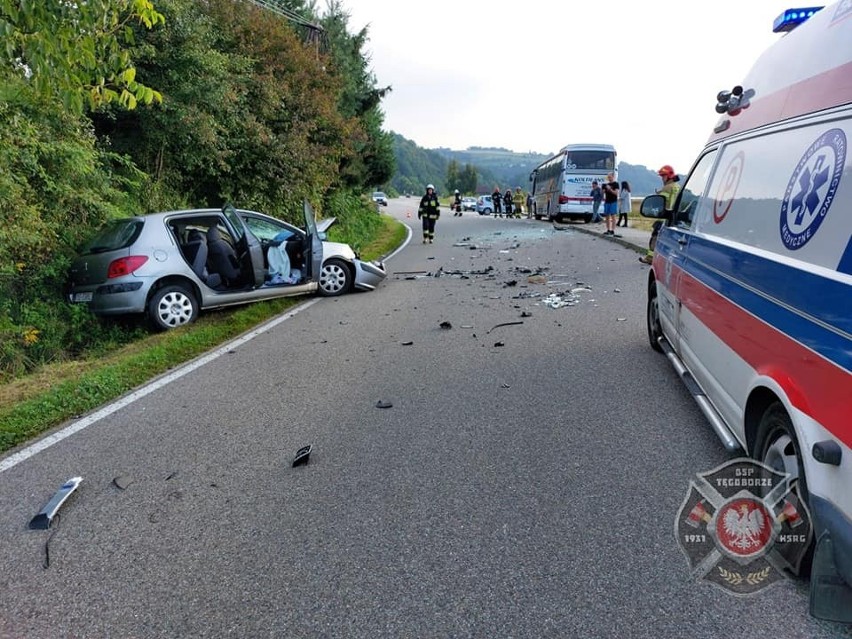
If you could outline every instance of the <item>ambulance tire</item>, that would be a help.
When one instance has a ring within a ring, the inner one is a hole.
[[[647,327],[649,342],[653,350],[662,353],[663,351],[658,338],[663,335],[659,317],[659,306],[657,292],[655,283],[651,282],[648,292],[647,315]]]
[[[776,470],[790,475],[792,492],[808,507],[809,496],[800,447],[789,415],[781,402],[775,402],[766,409],[759,423],[752,457]],[[809,576],[813,557],[814,545],[813,540],[801,562],[796,576]]]

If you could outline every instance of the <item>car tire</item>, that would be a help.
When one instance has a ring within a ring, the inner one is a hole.
[[[791,490],[805,506],[809,506],[809,494],[800,447],[789,415],[781,402],[774,402],[764,412],[759,423],[752,456],[759,461],[776,471],[789,474]],[[813,538],[797,569],[793,571],[797,577],[810,574],[815,546]]]
[[[153,327],[159,331],[165,331],[192,323],[198,317],[199,305],[195,296],[188,287],[181,285],[169,285],[155,291],[149,301],[147,309],[148,318]]]
[[[327,297],[337,296],[351,291],[353,277],[349,266],[341,260],[337,259],[329,259],[323,263],[320,271],[319,284],[319,291],[320,295]]]
[[[652,282],[649,286],[646,319],[647,317],[647,329],[650,346],[657,352],[664,352],[659,342],[658,338],[663,335],[659,315],[659,305],[656,284]]]
[[[590,214],[586,214],[584,217],[584,222],[588,224],[589,223],[592,221],[592,215]]]

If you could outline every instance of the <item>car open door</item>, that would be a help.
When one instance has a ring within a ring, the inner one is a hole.
[[[265,278],[265,270],[263,249],[259,241],[246,228],[232,204],[226,203],[221,210],[223,214],[237,233],[235,249],[241,262],[240,266],[246,276],[250,277],[252,286],[259,287],[263,285]]]
[[[323,257],[322,252],[322,242],[317,227],[315,213],[309,202],[306,199],[303,203],[305,222],[305,246],[304,250],[306,271],[305,276],[307,280],[318,280],[320,272]]]

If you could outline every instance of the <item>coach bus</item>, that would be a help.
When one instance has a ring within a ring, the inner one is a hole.
[[[560,223],[564,218],[582,219],[589,223],[592,218],[592,199],[590,195],[593,180],[602,183],[611,172],[617,181],[617,155],[614,146],[601,144],[572,144],[564,147],[555,155],[544,162],[531,172],[530,179],[532,183],[533,213],[538,220],[545,216]]]

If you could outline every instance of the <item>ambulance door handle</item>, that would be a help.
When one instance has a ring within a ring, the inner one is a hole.
[[[682,246],[685,246],[688,242],[688,240],[684,237],[679,237],[677,240],[678,244]]]

